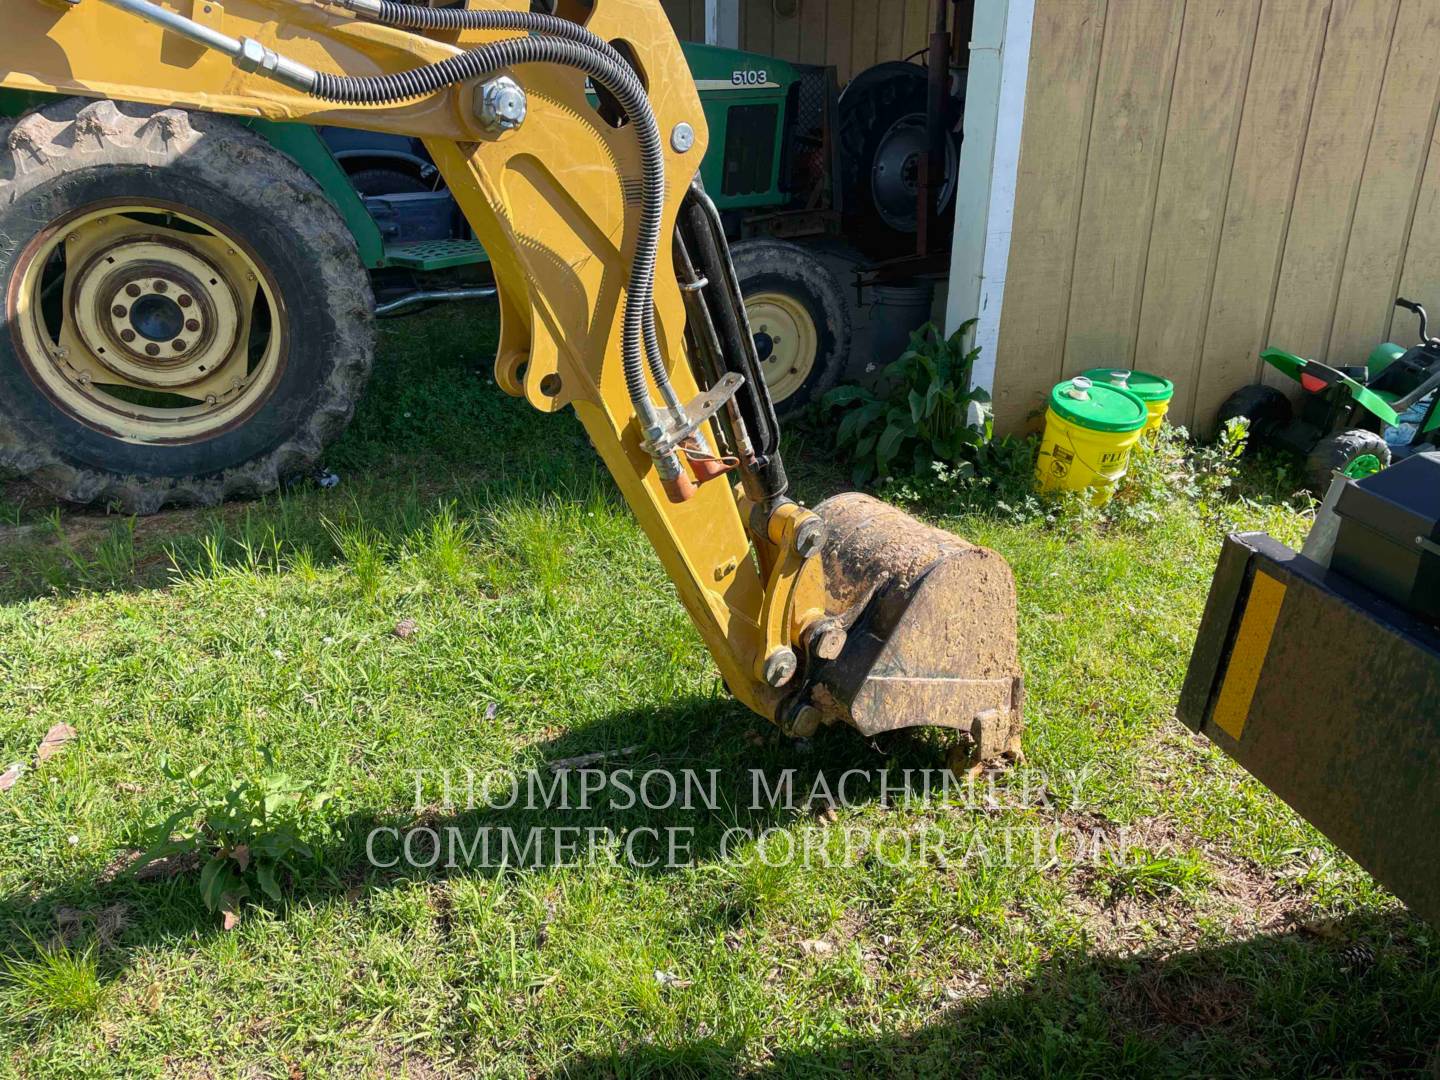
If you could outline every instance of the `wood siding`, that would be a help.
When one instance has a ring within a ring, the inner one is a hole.
[[[1208,432],[1219,404],[1237,387],[1265,377],[1257,354],[1270,343],[1312,357],[1361,362],[1372,346],[1391,335],[1396,293],[1440,305],[1440,151],[1433,151],[1440,94],[1440,4],[1436,0],[1037,0],[1012,242],[1001,319],[995,388],[997,426],[1012,431],[1032,422],[1051,384],[1089,366],[1138,367],[1175,379],[1174,421]],[[1414,320],[1402,313],[1393,334],[1413,340]]]
[[[842,84],[853,74],[879,62],[903,59],[926,47],[933,22],[932,0],[740,0],[740,37],[742,49],[794,61],[837,66]],[[704,0],[664,0],[664,6],[682,40],[704,41]]]

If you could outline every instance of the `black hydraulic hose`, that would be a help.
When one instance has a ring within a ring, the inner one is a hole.
[[[643,160],[643,207],[629,296],[640,309],[639,335],[650,373],[667,406],[678,411],[682,407],[672,387],[655,328],[653,285],[663,210],[664,186],[664,162],[658,129],[644,89],[628,62],[607,41],[577,23],[557,16],[530,12],[435,8],[391,0],[376,0],[376,4],[356,8],[357,13],[382,24],[411,29],[467,29],[524,31],[578,46],[558,61],[580,69],[612,93],[636,129]],[[627,388],[638,409],[637,383],[632,374],[632,305],[627,303],[625,343],[621,345],[626,366]],[[529,38],[476,48],[460,56],[426,67],[439,68],[502,46],[518,45]],[[590,65],[578,62],[581,49],[598,56],[604,67],[589,56]],[[528,61],[516,59],[491,64],[483,70]],[[414,74],[407,72],[379,79],[394,79]],[[458,80],[447,77],[441,86]],[[641,375],[639,393],[644,393]]]

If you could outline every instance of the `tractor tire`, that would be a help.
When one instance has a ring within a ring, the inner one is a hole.
[[[308,470],[349,421],[370,371],[373,349],[371,288],[354,240],[320,186],[296,164],[238,121],[222,116],[106,101],[60,99],[0,127],[0,284],[6,329],[0,332],[0,467],[21,474],[68,503],[100,503],[143,515],[169,505],[203,505],[272,491],[286,476]]]
[[[915,64],[895,61],[877,65],[859,74],[847,85],[838,102],[845,235],[870,257],[883,260],[917,253],[919,170],[927,140],[928,70]],[[956,132],[963,109],[963,98],[950,100],[946,124],[949,134],[944,185],[937,199],[941,235],[930,237],[930,249],[949,251],[958,170],[960,139]]]
[[[810,251],[796,244],[770,239],[757,239],[734,244],[732,258],[768,388],[779,416],[793,415],[818,399],[834,385],[847,364],[851,349],[852,327],[846,291],[830,269]]]
[[[1330,487],[1335,472],[1344,470],[1366,455],[1375,456],[1382,468],[1389,466],[1393,457],[1390,448],[1381,435],[1365,430],[1353,429],[1335,433],[1320,440],[1306,458],[1307,477],[1311,490],[1322,497]]]
[[[1258,384],[1244,387],[1231,395],[1220,407],[1217,417],[1217,431],[1222,431],[1230,419],[1243,419],[1249,422],[1249,434],[1246,444],[1246,452],[1252,452],[1267,441],[1273,434],[1290,423],[1293,415],[1293,407],[1289,399],[1279,390],[1273,387]]]

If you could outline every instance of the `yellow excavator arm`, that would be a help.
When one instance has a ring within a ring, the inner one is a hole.
[[[957,731],[957,753],[967,764],[1018,752],[1021,702],[1013,581],[1004,560],[860,495],[842,495],[811,511],[790,499],[774,411],[765,388],[718,214],[696,180],[708,137],[700,100],[660,0],[556,0],[552,12],[533,13],[526,0],[497,0],[448,10],[369,0],[173,0],[174,8],[140,0],[1,0],[0,70],[4,87],[98,98],[75,130],[105,126],[127,103],[358,128],[420,137],[492,261],[501,303],[498,385],[544,412],[572,406],[651,541],[733,694],[795,736],[840,720],[868,733],[930,725]],[[10,130],[9,149],[17,170],[44,149],[25,116]],[[173,126],[155,122],[142,137],[164,141]]]

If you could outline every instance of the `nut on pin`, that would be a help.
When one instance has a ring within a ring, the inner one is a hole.
[[[497,132],[509,131],[518,128],[526,118],[528,106],[526,92],[511,76],[502,75],[488,80],[476,88],[474,104],[477,117],[486,129]]]

